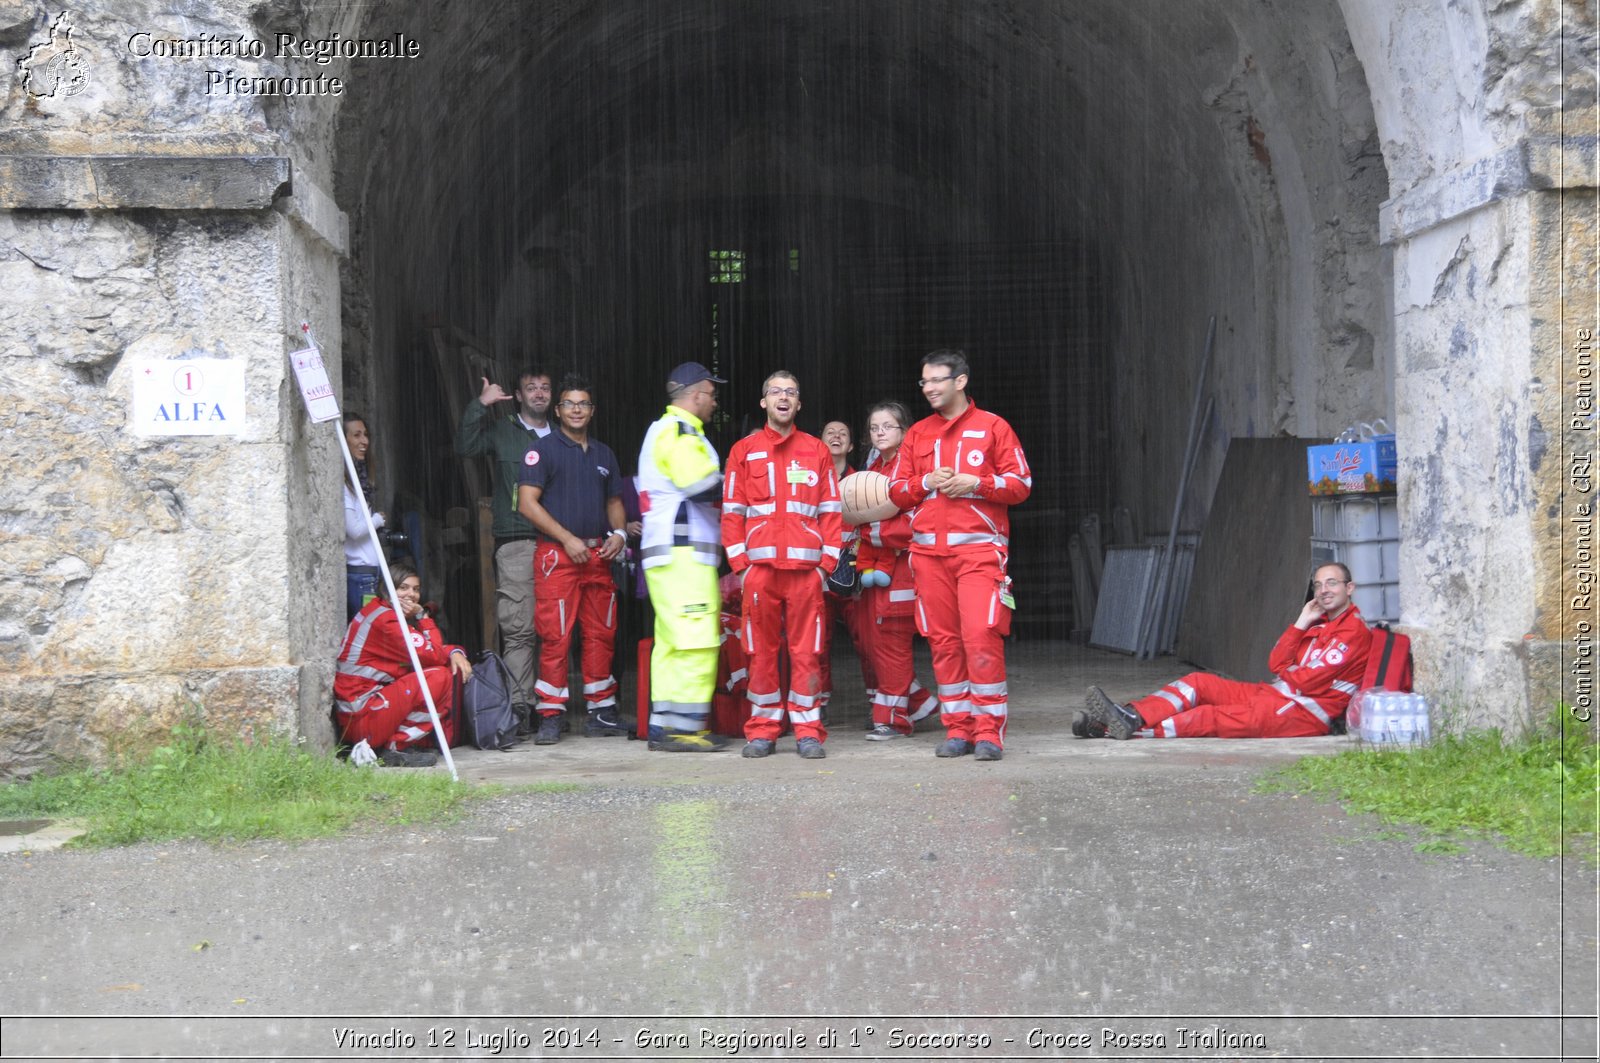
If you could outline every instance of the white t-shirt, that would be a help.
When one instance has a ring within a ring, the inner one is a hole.
[[[347,566],[363,566],[378,567],[380,563],[378,547],[368,535],[359,497],[346,481],[343,486],[343,499],[345,523],[345,555]],[[374,523],[380,529],[385,525],[381,515],[374,513]]]

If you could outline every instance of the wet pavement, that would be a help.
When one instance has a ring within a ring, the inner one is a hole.
[[[390,830],[307,844],[152,845],[114,851],[0,856],[0,1010],[6,1018],[1,1055],[165,1052],[207,1057],[789,1058],[1354,1057],[1594,1058],[1596,873],[1573,860],[1536,860],[1470,841],[1463,853],[1418,852],[1415,836],[1311,798],[1254,791],[1262,774],[1301,756],[1349,748],[1350,740],[1083,742],[1068,731],[1087,676],[1119,698],[1147,691],[1175,673],[1171,659],[1147,664],[1073,647],[1022,648],[1013,654],[1013,719],[1002,763],[934,759],[937,732],[874,744],[840,706],[825,762],[800,760],[787,737],[771,759],[653,753],[623,738],[567,740],[501,754],[457,750],[462,778],[507,783],[572,782],[576,790],[501,795],[450,826]],[[176,1013],[210,1019],[137,1021]]]

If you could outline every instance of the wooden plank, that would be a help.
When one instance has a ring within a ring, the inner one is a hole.
[[[496,577],[494,566],[494,543],[492,501],[486,497],[479,497],[476,501],[477,546],[483,647],[498,648],[498,637]]]
[[[1208,671],[1243,680],[1268,679],[1267,656],[1284,627],[1294,620],[1307,597],[1311,511],[1305,476],[1305,448],[1319,440],[1232,438],[1195,559],[1189,598],[1179,630],[1177,656]]]

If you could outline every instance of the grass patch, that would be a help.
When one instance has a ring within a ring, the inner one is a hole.
[[[1594,734],[1562,713],[1560,719],[1528,737],[1508,740],[1495,730],[1439,735],[1430,745],[1414,750],[1354,749],[1331,756],[1307,757],[1262,779],[1256,789],[1331,794],[1351,811],[1374,814],[1387,823],[1420,826],[1427,836],[1415,846],[1418,851],[1441,853],[1462,851],[1454,839],[1485,836],[1516,852],[1545,858],[1572,851],[1592,864],[1600,862],[1596,848],[1597,817],[1600,813],[1600,759]]]
[[[501,791],[453,782],[445,772],[356,767],[325,754],[315,754],[282,737],[250,743],[220,740],[191,725],[176,727],[168,743],[107,769],[81,768],[0,787],[0,817],[69,817],[83,821],[88,830],[75,844],[94,847],[188,838],[209,840],[300,839],[327,836],[353,828],[443,822],[460,815],[469,803]]]

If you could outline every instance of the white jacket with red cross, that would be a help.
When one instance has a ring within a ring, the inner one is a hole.
[[[1372,633],[1353,602],[1337,619],[1315,623],[1303,631],[1291,624],[1281,635],[1269,655],[1269,668],[1277,678],[1272,686],[1297,702],[1327,723],[1341,715],[1356,692],[1363,677]]]
[[[726,463],[721,524],[722,540],[731,569],[736,573],[753,564],[766,564],[778,569],[833,571],[839,562],[842,532],[841,507],[831,454],[818,438],[795,428],[785,437],[765,425],[733,445]]]
[[[1025,500],[1031,494],[1031,472],[1016,433],[1004,419],[969,402],[967,410],[949,421],[936,412],[915,424],[906,433],[891,480],[889,496],[902,510],[911,509],[912,553],[944,556],[950,552],[986,548],[1009,552],[1009,507]],[[942,466],[977,477],[979,484],[970,492],[952,499],[929,487],[928,476]]]

